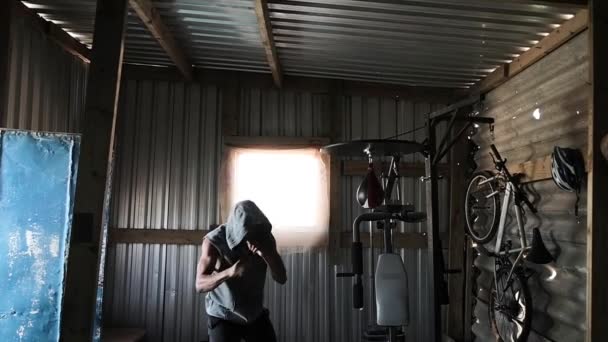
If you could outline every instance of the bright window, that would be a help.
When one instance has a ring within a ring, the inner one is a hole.
[[[304,149],[270,150],[235,148],[231,150],[229,175],[231,179],[229,184],[230,206],[241,200],[253,200],[266,215],[273,225],[273,232],[280,247],[310,247],[324,245],[327,239],[329,221],[328,180],[328,166],[326,161],[317,149],[310,148]]]

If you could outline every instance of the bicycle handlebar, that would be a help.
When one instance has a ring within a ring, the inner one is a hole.
[[[493,144],[490,145],[490,146],[493,153],[497,160],[498,159],[502,164],[503,160],[500,154],[496,148],[497,147]]]
[[[508,170],[506,166],[506,159],[503,159],[499,152],[494,144],[491,144],[490,147],[495,158],[494,162],[498,170],[503,172],[506,177],[508,181],[512,183],[515,189],[515,196],[525,204],[533,213],[537,213],[537,209],[533,205],[528,199],[526,195],[521,191],[517,182],[512,176]]]

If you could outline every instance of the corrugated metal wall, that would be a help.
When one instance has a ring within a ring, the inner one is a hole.
[[[88,65],[78,58],[65,51],[42,32],[30,24],[28,18],[18,17],[13,20],[11,31],[11,42],[9,74],[9,87],[7,117],[0,118],[0,127],[48,131],[71,132],[79,132],[84,113],[84,105]]]
[[[120,228],[175,229],[207,229],[210,224],[217,222],[217,180],[221,126],[219,101],[220,95],[217,88],[193,84],[147,81],[125,81],[122,88],[114,191],[112,205],[112,226]],[[206,324],[202,296],[197,295],[194,289],[195,270],[200,250],[199,246],[120,244],[110,248],[108,264],[107,294],[104,301],[106,322],[114,326],[145,327],[151,341],[200,341],[206,337]]]
[[[509,81],[487,95],[485,115],[496,118],[494,138],[485,129],[474,139],[484,147],[477,156],[487,156],[489,144],[494,142],[503,156],[513,162],[522,162],[543,157],[550,154],[554,146],[578,147],[586,154],[588,102],[589,91],[588,78],[587,33],[583,33]],[[538,273],[528,281],[531,290],[534,309],[530,341],[583,341],[585,336],[586,242],[586,192],[581,193],[580,218],[574,216],[575,194],[560,191],[551,179],[529,184],[528,188],[538,200],[539,216],[527,215],[527,224],[531,227],[538,226],[549,250],[557,256],[557,261],[547,266],[532,266]],[[492,341],[486,303],[493,264],[491,259],[479,256],[475,263],[482,272],[477,282],[479,286],[476,290],[479,297],[475,311],[476,321],[472,328],[479,341]],[[509,236],[516,240],[516,226],[512,223],[507,229]],[[542,115],[537,121],[532,114],[537,107]],[[481,166],[489,167],[487,157],[480,161]]]
[[[121,116],[116,177],[113,202],[113,225],[120,228],[187,229],[205,229],[217,220],[217,168],[221,142],[220,131],[221,95],[216,88],[194,85],[147,81],[127,81],[121,96]],[[151,341],[198,341],[206,339],[206,321],[202,295],[196,295],[194,288],[195,269],[200,250],[199,246],[180,246],[121,244],[111,248],[108,264],[110,268],[105,303],[106,321],[113,326],[146,327]],[[370,318],[368,310],[354,311],[351,307],[351,281],[334,279],[334,272],[350,265],[348,248],[340,252],[344,266],[332,266],[327,251],[289,252],[282,255],[288,270],[288,283],[282,287],[269,279],[266,289],[266,301],[280,341],[357,341]],[[330,97],[326,94],[258,89],[240,89],[238,135],[327,136],[330,130]],[[423,124],[423,115],[439,106],[427,103],[414,103],[401,99],[342,97],[341,101],[342,139],[386,137]],[[412,319],[411,341],[422,340],[428,328],[424,319],[428,314],[426,251],[402,251],[410,277],[410,291]],[[355,203],[353,192],[361,179],[357,177],[343,177],[343,222],[349,223],[360,210]],[[402,185],[406,200],[423,207],[424,196],[418,180],[408,179]],[[424,225],[414,225],[407,230],[418,231],[424,230]],[[446,183],[440,191],[447,200]],[[421,132],[416,132],[415,140],[422,140]]]

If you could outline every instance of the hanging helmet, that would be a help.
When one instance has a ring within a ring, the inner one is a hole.
[[[556,146],[552,155],[552,177],[557,186],[563,190],[571,192],[579,191],[582,183],[585,171],[585,167],[582,155],[578,149],[564,148],[558,147]]]
[[[580,193],[585,173],[585,164],[582,154],[579,149],[563,148],[555,146],[552,156],[552,177],[556,185],[563,190],[571,192],[576,192],[576,199],[574,211],[576,216],[578,216],[578,205],[580,198]]]

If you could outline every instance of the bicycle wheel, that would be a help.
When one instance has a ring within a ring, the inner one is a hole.
[[[500,342],[521,342],[526,341],[530,331],[532,316],[532,302],[530,292],[526,282],[518,269],[514,271],[509,282],[507,278],[510,270],[503,268],[498,270],[496,282],[499,286],[497,291],[494,281],[491,288],[488,309],[493,331]]]
[[[473,174],[468,184],[465,201],[465,216],[467,229],[468,233],[474,241],[481,244],[489,242],[493,238],[496,233],[499,221],[498,217],[499,207],[499,195],[495,181],[486,181],[494,176],[489,171],[481,171]]]

